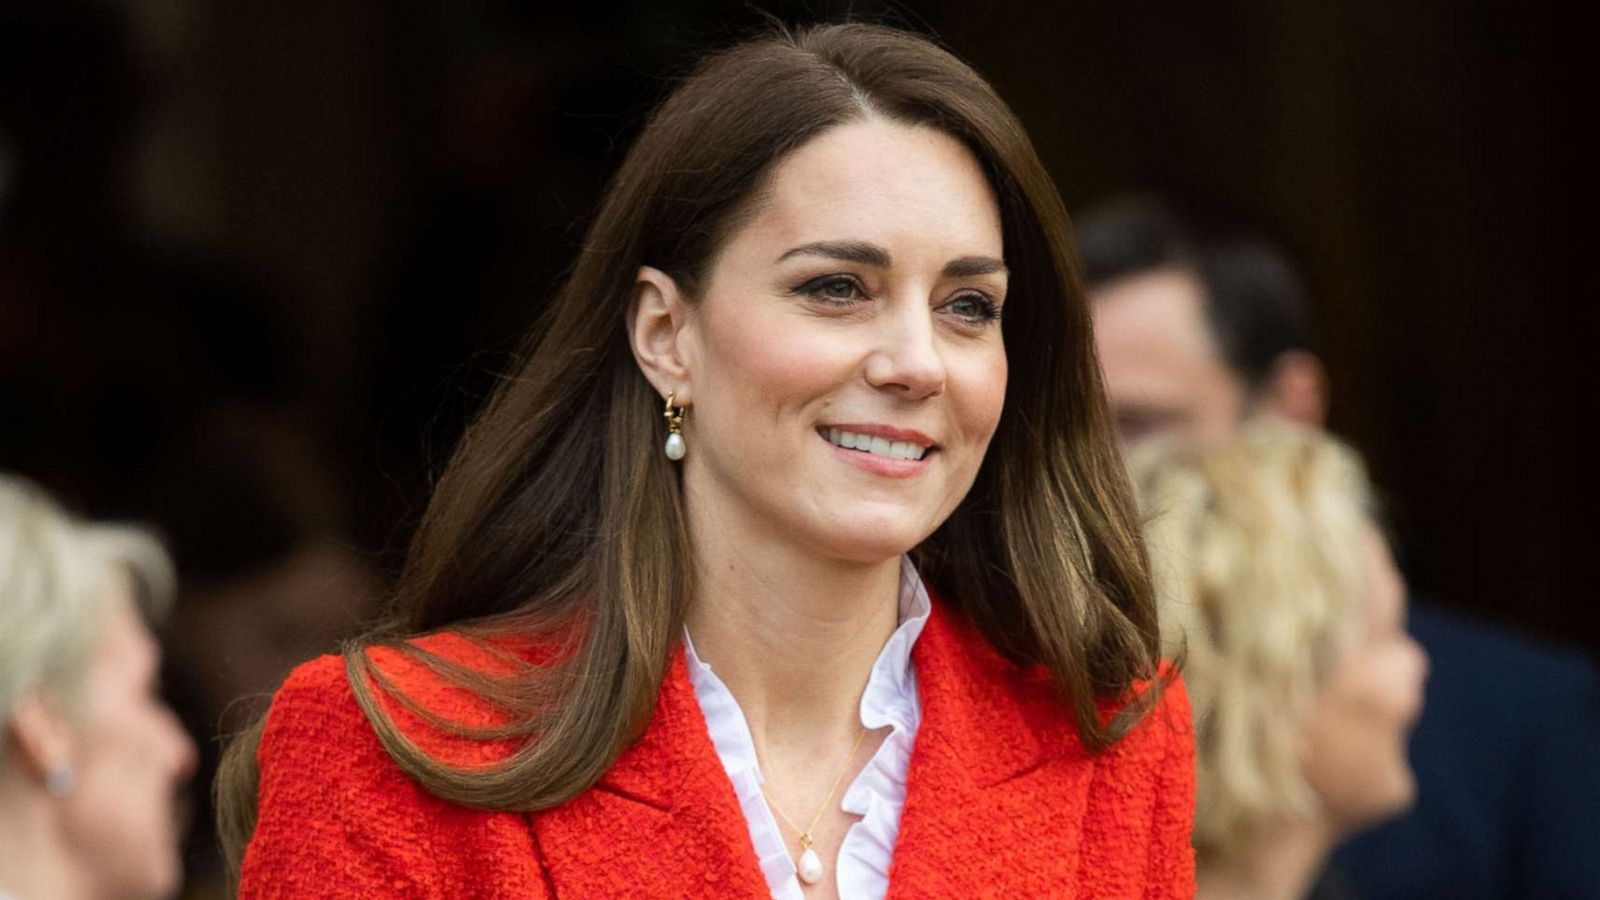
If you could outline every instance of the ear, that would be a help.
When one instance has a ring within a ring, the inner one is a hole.
[[[1327,407],[1327,376],[1322,363],[1314,354],[1303,350],[1289,350],[1280,355],[1274,363],[1272,371],[1259,397],[1258,408],[1289,420],[1311,426],[1321,427],[1325,423]]]
[[[627,326],[632,352],[645,376],[663,397],[671,392],[676,395],[675,404],[682,406],[692,404],[692,377],[694,353],[693,311],[672,277],[657,269],[643,265],[639,270],[627,316]]]
[[[64,710],[36,686],[23,692],[12,706],[8,731],[17,757],[41,782],[54,770],[70,762],[74,743],[73,728]]]

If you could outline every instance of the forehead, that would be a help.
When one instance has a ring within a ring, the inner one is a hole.
[[[1404,582],[1395,564],[1386,539],[1376,525],[1369,524],[1363,531],[1361,538],[1362,553],[1368,592],[1367,614],[1371,620],[1380,624],[1398,623],[1403,619],[1405,595]]]
[[[1173,269],[1128,276],[1096,289],[1090,298],[1097,351],[1112,387],[1182,394],[1231,375],[1206,318],[1201,285],[1193,275]]]
[[[1206,319],[1201,285],[1195,277],[1180,270],[1163,270],[1123,277],[1092,292],[1092,312],[1097,343],[1102,355],[1146,362],[1171,361],[1190,364],[1221,363],[1221,355]]]
[[[934,129],[871,117],[829,129],[779,162],[769,181],[761,208],[742,237],[749,243],[786,247],[823,238],[866,240],[886,246],[899,263],[904,254],[921,248],[940,255],[940,265],[949,254],[982,253],[998,257],[1003,254],[999,208],[991,188],[976,158],[959,140]]]
[[[157,654],[156,644],[138,609],[134,597],[132,580],[118,567],[108,580],[96,655],[96,668],[105,673],[123,673],[140,670],[152,664]]]

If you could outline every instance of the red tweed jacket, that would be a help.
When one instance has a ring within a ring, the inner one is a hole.
[[[327,656],[297,668],[272,702],[258,757],[261,768],[258,826],[244,858],[240,897],[594,898],[599,897],[765,897],[768,893],[735,794],[710,741],[680,650],[665,679],[651,726],[593,787],[561,807],[531,814],[482,811],[438,799],[407,777],[385,754],[348,688],[341,660]],[[935,597],[933,612],[912,653],[924,712],[909,767],[906,799],[890,874],[890,897],[1023,897],[1160,898],[1193,896],[1193,858],[1189,843],[1194,799],[1193,745],[1186,694],[1176,681],[1157,710],[1114,748],[1096,757],[1087,753],[1040,672],[1011,666],[958,614]],[[397,655],[379,653],[374,658],[386,674],[428,708],[465,721],[489,721],[484,705]],[[394,704],[395,720],[428,751],[457,763],[491,761],[507,747],[446,738]],[[497,660],[456,635],[420,639],[433,652],[493,670]]]

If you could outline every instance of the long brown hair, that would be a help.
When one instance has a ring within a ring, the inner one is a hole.
[[[1156,676],[1158,630],[1137,516],[1110,424],[1062,202],[1017,119],[979,74],[923,37],[875,25],[841,24],[774,33],[706,58],[654,112],[608,189],[570,276],[534,330],[521,364],[502,384],[458,446],[419,525],[396,589],[394,625],[353,644],[345,652],[350,686],[387,751],[408,774],[442,798],[483,808],[533,811],[561,804],[588,788],[647,726],[691,596],[689,542],[676,468],[661,453],[660,399],[636,366],[623,325],[641,264],[664,270],[693,297],[725,238],[747,221],[777,160],[834,126],[870,115],[934,127],[964,142],[984,167],[999,200],[1010,280],[1004,338],[1011,371],[1003,416],[971,492],[939,530],[913,552],[921,571],[1009,658],[1049,668],[1087,746],[1102,750],[1118,738],[1153,704],[1159,685],[1104,722],[1095,701],[1129,696],[1138,681]],[[429,757],[399,731],[373,691],[386,689],[366,651],[392,645],[510,713],[511,725],[493,732],[458,729],[460,734],[520,738],[520,750],[492,770],[463,771]],[[477,635],[513,634],[571,639],[559,662],[498,681],[452,665],[405,643],[404,636],[446,628]],[[234,860],[252,825],[255,732],[229,750],[234,757],[218,784],[219,813]]]

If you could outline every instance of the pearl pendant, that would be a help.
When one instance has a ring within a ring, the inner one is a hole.
[[[670,460],[677,461],[684,459],[686,451],[686,446],[681,433],[673,432],[668,435],[665,444],[665,454]]]
[[[816,884],[823,876],[823,865],[819,857],[813,849],[808,848],[801,854],[797,867],[799,877],[808,884]]]

